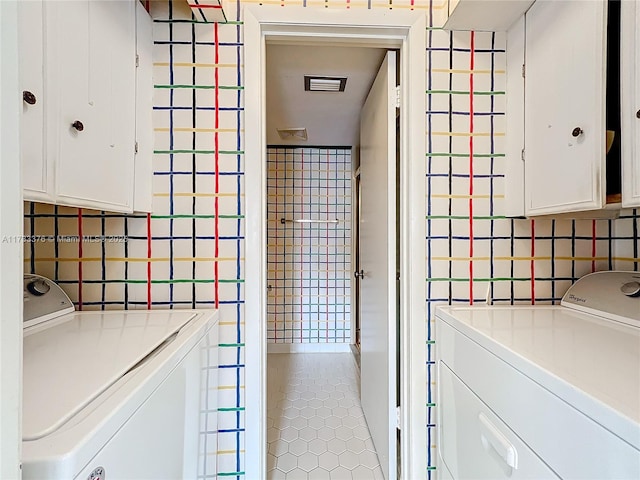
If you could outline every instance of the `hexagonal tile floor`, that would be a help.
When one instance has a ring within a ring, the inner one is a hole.
[[[355,480],[384,479],[360,403],[359,392],[359,374],[352,353],[298,353],[294,354],[268,354],[268,480]]]

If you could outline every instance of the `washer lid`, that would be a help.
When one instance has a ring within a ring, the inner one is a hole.
[[[634,326],[640,326],[640,272],[624,271],[602,271],[585,275],[573,284],[562,298],[561,305],[566,307],[611,319]]]
[[[167,311],[108,311],[104,312],[76,312],[25,330],[23,354],[23,440],[33,440],[52,433],[72,417],[197,315],[193,312]]]

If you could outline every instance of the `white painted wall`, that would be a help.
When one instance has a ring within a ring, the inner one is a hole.
[[[7,480],[20,478],[21,396],[22,331],[21,326],[22,307],[21,286],[23,247],[21,238],[23,217],[21,186],[18,125],[20,102],[18,83],[17,50],[17,1],[0,1],[0,110],[0,478]]]

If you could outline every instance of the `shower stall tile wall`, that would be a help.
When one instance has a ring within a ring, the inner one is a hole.
[[[350,322],[351,218],[351,148],[317,148],[269,147],[267,153],[267,227],[268,231],[267,266],[268,299],[267,304],[267,337],[269,343],[347,343],[351,341]]]

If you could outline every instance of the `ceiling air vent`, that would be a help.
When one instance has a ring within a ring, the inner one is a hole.
[[[304,75],[305,91],[334,92],[343,92],[345,89],[347,78],[345,77],[332,77],[316,76]]]
[[[288,128],[276,129],[281,139],[286,140],[308,140],[307,132],[306,128],[303,127],[299,128]]]

